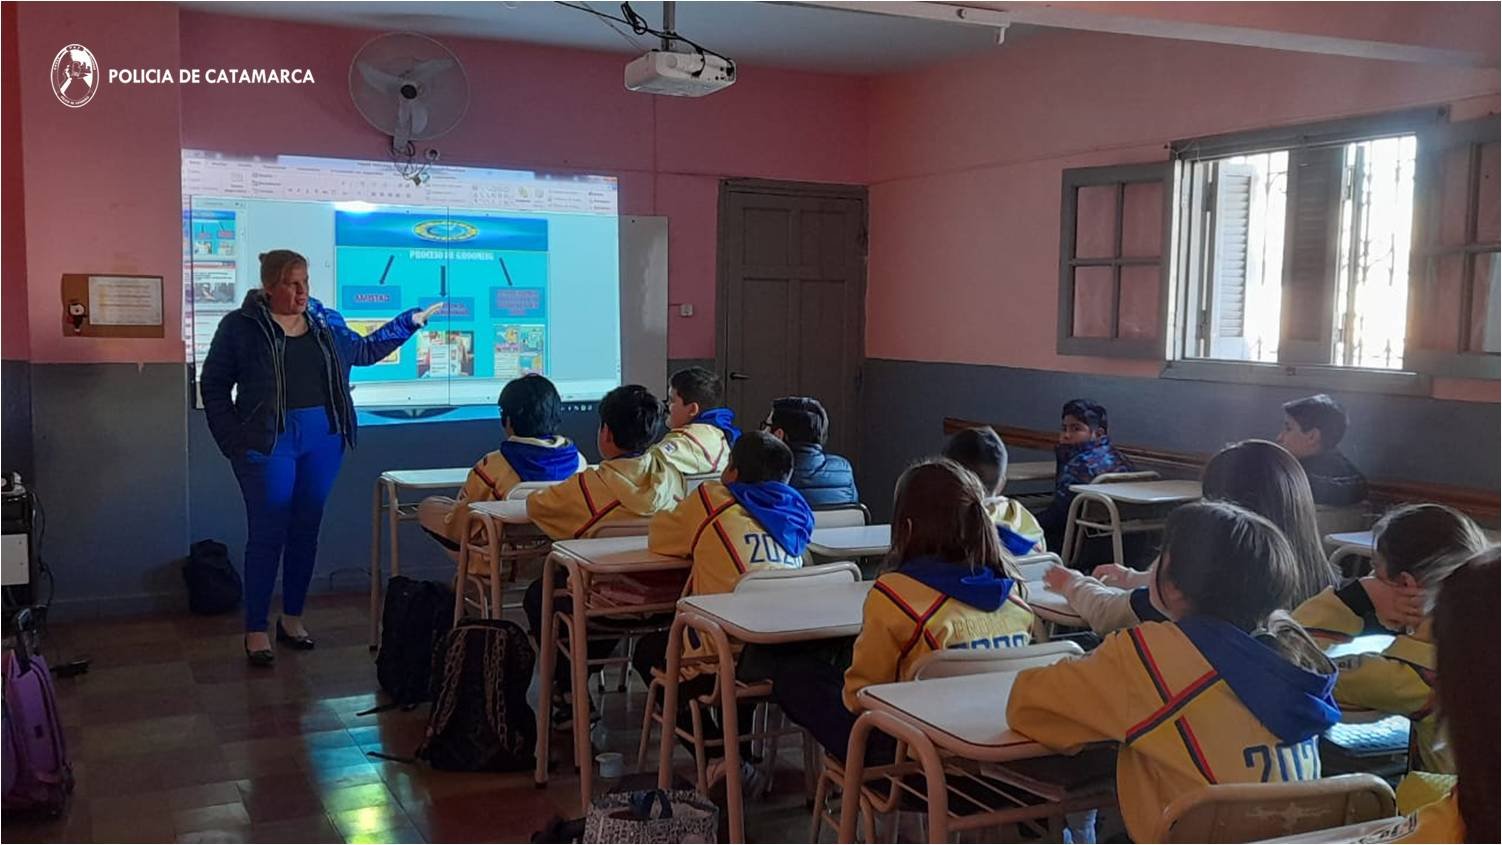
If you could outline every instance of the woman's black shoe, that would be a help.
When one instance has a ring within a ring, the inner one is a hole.
[[[316,646],[315,642],[309,635],[293,636],[286,632],[279,617],[276,627],[276,638],[278,643],[286,643],[296,650],[313,650]]]
[[[245,648],[246,657],[249,665],[256,667],[270,667],[274,665],[275,661],[275,653],[270,648],[252,651],[246,643]]]

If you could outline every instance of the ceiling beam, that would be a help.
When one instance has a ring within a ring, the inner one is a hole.
[[[1036,2],[982,2],[960,3],[924,2],[835,2],[831,0],[800,0],[797,5],[965,24],[994,26],[1003,31],[1010,22],[1044,27],[1180,40],[1410,63],[1470,67],[1497,67],[1497,57],[1477,52],[1454,50],[1411,44],[1276,30],[1263,27],[1208,23],[1143,15],[1117,14],[1099,10],[1106,4],[1087,4]]]

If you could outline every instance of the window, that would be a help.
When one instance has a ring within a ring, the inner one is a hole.
[[[1195,139],[1174,144],[1170,163],[1069,169],[1063,173],[1058,348],[1061,354],[1167,359],[1164,376],[1416,393],[1428,391],[1426,375],[1498,379],[1502,344],[1502,233],[1498,116],[1452,123],[1445,108],[1422,108],[1396,113]]]
[[[1164,353],[1165,245],[1170,227],[1170,206],[1167,201],[1170,169],[1165,163],[1085,168],[1065,171],[1062,210],[1058,349],[1061,354],[1098,354],[1161,359]]]
[[[1184,299],[1181,358],[1398,370],[1404,368],[1417,142],[1414,132],[1397,132],[1353,140],[1337,139],[1330,143],[1273,145],[1249,138],[1244,151],[1234,149],[1234,142],[1215,145],[1226,154],[1207,155],[1192,145],[1181,153],[1180,202],[1187,208],[1180,233],[1187,243],[1179,276]]]

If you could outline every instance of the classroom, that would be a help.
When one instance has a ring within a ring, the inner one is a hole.
[[[1502,505],[1502,2],[1151,2],[183,0],[176,2],[0,1],[0,548],[3,552],[3,839],[36,843],[191,842],[1498,842],[1502,655],[1498,531]]]

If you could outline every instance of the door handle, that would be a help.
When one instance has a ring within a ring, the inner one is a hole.
[[[733,381],[749,380],[750,376],[745,373],[737,371],[730,371],[728,374],[728,378]]]

